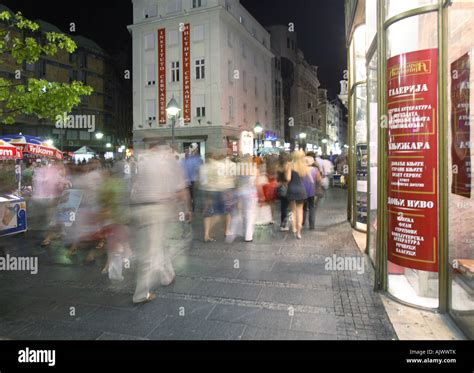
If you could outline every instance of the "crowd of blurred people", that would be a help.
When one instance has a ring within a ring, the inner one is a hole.
[[[85,164],[66,163],[54,161],[29,165],[23,169],[32,180],[32,199],[44,209],[47,226],[42,245],[49,246],[54,239],[59,238],[67,245],[69,257],[86,248],[86,261],[91,262],[103,254],[107,257],[103,270],[112,280],[122,280],[122,266],[133,257],[136,263],[137,283],[133,301],[138,304],[154,299],[153,288],[159,284],[166,286],[174,282],[175,275],[168,248],[173,230],[170,226],[181,224],[189,229],[200,225],[191,223],[195,214],[202,218],[202,238],[204,242],[214,242],[223,236],[227,243],[240,238],[246,242],[253,242],[256,226],[278,224],[281,232],[291,231],[296,239],[302,239],[304,226],[313,231],[316,225],[316,210],[329,185],[329,179],[336,166],[329,157],[319,157],[311,152],[298,151],[258,157],[249,155],[236,156],[214,153],[202,157],[197,143],[187,147],[185,156],[182,160],[171,147],[164,143],[157,143],[134,157],[105,165],[96,158]],[[72,198],[68,192],[77,191],[80,197],[71,221],[67,229],[57,217],[60,206],[75,210],[67,201]]]

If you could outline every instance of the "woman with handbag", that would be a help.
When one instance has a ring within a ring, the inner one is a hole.
[[[308,168],[304,160],[305,155],[304,151],[296,151],[293,155],[293,161],[286,174],[286,179],[289,180],[287,194],[287,198],[290,203],[290,207],[293,216],[292,229],[294,234],[297,239],[301,239],[301,233],[303,221],[303,213],[304,203],[307,198],[306,190],[303,181],[308,172]]]
[[[289,202],[287,198],[287,193],[288,181],[286,177],[287,173],[290,168],[290,157],[287,153],[281,152],[278,160],[277,179],[278,184],[277,191],[277,195],[280,201],[281,216],[281,220],[280,231],[284,232],[289,231],[289,219],[288,214]]]

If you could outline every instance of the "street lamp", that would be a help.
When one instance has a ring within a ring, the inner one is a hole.
[[[104,134],[100,132],[95,135],[95,136],[97,140],[102,140],[104,136]]]
[[[174,149],[175,141],[175,133],[176,117],[181,110],[177,102],[173,96],[167,105],[166,110],[167,113],[170,118],[171,116],[172,122],[172,145]]]
[[[257,122],[254,128],[254,132],[257,136],[257,151],[259,150],[260,146],[260,136],[263,132],[263,128],[261,124],[258,122]]]
[[[306,144],[307,134],[303,132],[299,134],[299,138],[301,143],[301,147],[304,152],[306,152]]]

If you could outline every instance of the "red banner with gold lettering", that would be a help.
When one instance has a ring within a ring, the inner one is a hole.
[[[437,246],[438,232],[438,135],[437,115],[438,95],[438,49],[429,49],[398,55],[388,60],[387,93],[388,115],[388,258],[390,262],[409,268],[434,272],[438,272],[438,250]]]
[[[166,89],[166,29],[159,29],[158,32],[158,90],[158,100],[159,126],[166,125],[167,121],[166,108],[167,104]]]
[[[186,24],[182,33],[183,43],[182,42],[183,54],[183,116],[185,124],[191,123],[191,111],[192,113],[191,104],[191,57],[190,34],[190,24]]]

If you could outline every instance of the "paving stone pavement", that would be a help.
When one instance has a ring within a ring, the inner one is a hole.
[[[103,340],[319,340],[388,340],[397,338],[378,293],[373,292],[374,274],[371,266],[366,260],[364,273],[346,270],[331,271],[325,270],[325,259],[334,255],[342,257],[362,257],[354,242],[349,225],[346,221],[346,191],[335,189],[330,192],[318,208],[316,231],[304,231],[302,240],[297,240],[290,234],[278,232],[276,226],[258,227],[253,243],[235,242],[231,244],[225,243],[222,236],[214,243],[203,243],[198,222],[194,228],[196,233],[193,241],[173,240],[174,264],[178,276],[173,286],[157,288],[158,299],[148,304],[137,306],[131,302],[134,285],[133,263],[123,282],[113,283],[105,276],[100,274],[101,262],[86,266],[57,260],[50,250],[41,250],[34,234],[0,241],[0,245],[13,255],[37,255],[40,259],[39,273],[35,275],[13,271],[0,273],[0,339]]]

